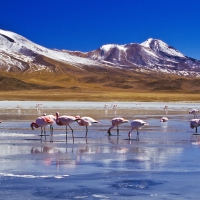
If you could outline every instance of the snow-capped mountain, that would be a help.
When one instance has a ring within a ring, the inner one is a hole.
[[[171,46],[168,45],[160,40],[151,38],[146,41],[140,44],[134,43],[123,45],[112,44],[104,45],[98,49],[87,54],[90,59],[97,60],[102,63],[110,64],[122,68],[131,69],[138,68],[138,70],[145,70],[143,69],[154,71],[186,76],[200,76],[200,61],[192,58],[187,57]]]
[[[95,61],[88,59],[71,55],[65,51],[61,51],[53,50],[46,48],[36,44],[25,38],[19,35],[9,31],[0,30],[0,68],[7,70],[5,71],[9,71],[22,70],[20,71],[32,70],[32,71],[44,69],[52,71],[51,64],[45,61],[44,58],[45,57],[61,62],[70,64],[76,67],[80,68],[85,65],[94,66],[101,65]]]
[[[160,40],[151,38],[140,44],[134,43],[122,45],[112,44],[104,45],[96,50],[87,53],[62,50],[54,50],[46,48],[36,44],[25,38],[15,33],[8,31],[0,30],[0,69],[7,71],[27,71],[31,72],[41,70],[47,70],[50,72],[54,72],[58,70],[55,65],[52,64],[50,60],[53,60],[60,63],[68,64],[73,67],[82,70],[87,66],[95,68],[96,67],[107,67],[115,69],[118,68],[129,70],[146,71],[160,73],[165,73],[186,76],[200,76],[200,61],[186,56],[179,52],[179,51]]]

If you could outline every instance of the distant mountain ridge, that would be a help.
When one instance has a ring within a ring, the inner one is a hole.
[[[144,71],[149,73],[154,72],[158,73],[171,74],[181,76],[196,77],[200,77],[200,61],[186,56],[184,55],[173,47],[160,40],[151,38],[140,44],[134,43],[122,45],[114,44],[110,44],[104,45],[96,50],[88,52],[83,52],[63,50],[54,50],[46,48],[34,43],[20,35],[9,31],[0,30],[0,69],[9,72],[27,72],[31,73],[37,71],[45,70],[54,73],[60,70],[57,66],[57,64],[62,65],[70,65],[71,67],[81,71],[86,69],[86,67],[91,67],[95,70],[97,68],[122,69],[142,72]]]
[[[186,76],[199,76],[200,72],[200,61],[192,58],[187,57],[171,46],[167,45],[167,44],[160,40],[150,38],[146,41],[140,44],[134,43],[123,45],[116,45],[112,44],[108,45],[104,45],[98,49],[94,51],[88,53],[88,57],[94,60],[98,60],[99,62],[114,65],[121,68],[131,69],[135,68],[149,70],[156,72],[159,72],[172,74]]]

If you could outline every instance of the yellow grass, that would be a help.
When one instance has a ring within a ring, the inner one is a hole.
[[[28,100],[60,101],[101,101],[99,102],[108,101],[128,101],[151,102],[168,102],[173,101],[171,102],[186,101],[193,101],[200,102],[200,96],[199,94],[195,94],[173,93],[166,93],[144,92],[139,92],[135,93],[131,92],[118,92],[106,91],[88,92],[90,91],[84,92],[59,90],[25,90],[23,91],[5,91],[1,92],[0,99],[1,100],[19,100],[23,101]]]

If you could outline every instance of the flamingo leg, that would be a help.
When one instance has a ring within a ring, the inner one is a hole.
[[[74,142],[74,137],[73,130],[70,125],[68,125],[70,128],[72,132],[73,144]]]
[[[137,135],[136,140],[139,140],[139,132],[137,128]]]
[[[41,126],[41,136],[40,134],[41,138],[40,138],[42,142],[43,130],[43,128]]]
[[[46,140],[46,130],[44,126],[44,130],[45,142]]]
[[[66,143],[67,141],[67,124],[66,126]]]
[[[53,142],[53,127],[51,123],[50,128],[50,142]]]
[[[72,137],[74,138],[73,130],[70,125],[68,125],[72,132]]]
[[[119,127],[117,125],[117,134],[119,137]]]
[[[88,129],[86,125],[86,133],[85,137],[87,137]]]

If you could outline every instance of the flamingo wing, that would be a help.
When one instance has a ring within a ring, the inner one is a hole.
[[[89,123],[97,123],[99,122],[94,119],[90,117],[82,117],[81,119]]]

